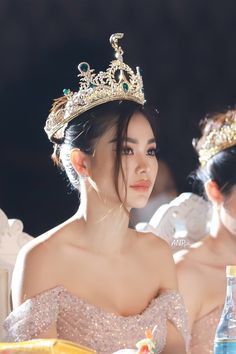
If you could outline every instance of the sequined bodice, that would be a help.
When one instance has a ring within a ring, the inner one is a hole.
[[[186,341],[188,337],[187,332],[186,313],[181,296],[175,290],[168,290],[152,300],[145,310],[140,314],[128,316],[123,316],[105,311],[70,293],[63,286],[59,286],[46,291],[25,302],[13,311],[3,323],[7,332],[8,340],[13,341],[22,341],[31,339],[38,337],[54,323],[56,323],[58,338],[69,340],[94,349],[101,354],[109,354],[123,348],[135,348],[136,342],[143,338],[146,329],[157,327],[155,334],[155,338],[158,348],[157,353],[161,353],[164,347],[166,339],[166,326],[167,320],[172,321],[176,327],[180,330]]]
[[[190,346],[191,350],[191,354],[213,354],[213,347],[216,328],[219,322],[223,307],[221,306],[215,309],[195,322],[192,331],[192,336]]]

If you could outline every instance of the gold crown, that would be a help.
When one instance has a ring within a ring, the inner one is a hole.
[[[111,35],[110,42],[115,51],[115,55],[116,59],[112,61],[106,71],[101,71],[96,75],[93,68],[92,70],[87,62],[83,62],[78,65],[80,82],[79,90],[75,93],[68,89],[63,89],[64,97],[55,100],[50,113],[48,117],[44,128],[50,140],[53,138],[59,139],[63,138],[65,129],[70,121],[79,115],[94,107],[111,101],[122,100],[127,100],[136,102],[143,105],[145,101],[142,78],[138,66],[136,69],[136,75],[134,72],[128,65],[123,62],[123,50],[118,44],[118,40],[123,37],[123,33],[118,33]]]
[[[219,129],[214,129],[210,131],[205,140],[203,144],[200,148],[198,152],[200,162],[203,167],[210,158],[221,151],[230,147],[236,145],[236,112],[230,110],[226,115],[225,121],[220,127]]]

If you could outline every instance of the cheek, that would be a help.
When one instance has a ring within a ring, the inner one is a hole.
[[[123,167],[123,175],[120,169],[120,171],[118,177],[118,185],[119,191],[124,191],[125,189],[125,187],[128,182],[127,183],[128,179],[128,169]]]
[[[120,167],[119,176],[119,180],[122,180],[122,169],[123,171],[123,177],[125,180],[126,181],[129,177],[129,176],[133,170],[134,163],[132,159],[124,157],[123,157],[121,161],[122,166]]]
[[[127,191],[127,186],[129,185],[129,181],[133,180],[132,179],[132,169],[129,163],[125,163],[122,161],[123,174],[122,171],[121,169],[120,169],[118,177],[118,188],[120,196],[122,200],[124,199]]]
[[[99,168],[97,164],[96,168],[94,165],[91,169],[91,176],[90,174],[91,179],[96,187],[96,189],[100,191],[102,193],[106,193],[106,191],[110,191],[112,187],[114,179],[114,171],[113,167],[109,162],[104,159],[103,163],[100,163]]]
[[[153,158],[153,159],[150,160],[149,165],[149,175],[152,179],[154,181],[156,180],[158,172],[158,162],[157,160]]]
[[[153,163],[153,172],[155,175],[156,177],[159,169],[159,167],[158,162],[156,158],[155,161]]]

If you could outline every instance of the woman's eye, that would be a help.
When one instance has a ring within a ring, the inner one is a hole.
[[[157,156],[157,149],[156,148],[152,148],[148,150],[147,154],[150,156]]]
[[[132,155],[133,154],[133,150],[129,147],[123,147],[122,150],[122,154],[125,155]]]

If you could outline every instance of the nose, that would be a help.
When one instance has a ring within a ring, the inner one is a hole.
[[[147,159],[143,157],[139,157],[137,160],[136,172],[140,174],[144,174],[149,172],[150,169]]]

